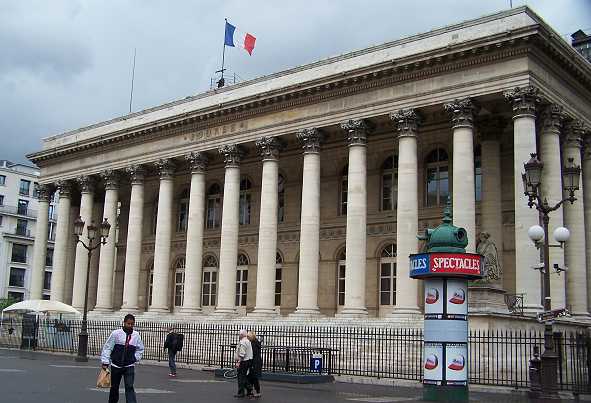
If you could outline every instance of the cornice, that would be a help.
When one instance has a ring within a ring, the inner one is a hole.
[[[151,140],[180,133],[185,134],[229,123],[241,121],[257,115],[279,111],[335,98],[348,96],[362,92],[459,70],[475,65],[491,63],[504,59],[522,56],[532,52],[533,48],[539,49],[544,47],[544,41],[538,34],[538,27],[529,26],[521,30],[472,42],[465,42],[452,46],[446,46],[436,50],[391,61],[390,63],[368,66],[354,71],[312,82],[299,83],[271,93],[245,98],[232,103],[186,113],[133,128],[119,131],[80,142],[28,155],[30,160],[41,166],[48,161],[100,147],[104,150],[141,141]],[[582,75],[588,79],[582,81],[591,89],[591,74]],[[205,137],[197,140],[206,141]]]

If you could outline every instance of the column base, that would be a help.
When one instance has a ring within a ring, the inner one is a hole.
[[[123,312],[135,314],[142,312],[142,310],[137,306],[122,306],[119,310],[119,312],[123,313]]]
[[[231,318],[239,316],[239,314],[236,308],[216,308],[216,310],[210,314],[210,316],[220,318]]]
[[[474,285],[469,285],[468,291],[469,293],[468,305],[469,309],[469,313],[483,313],[508,314],[509,312],[508,308],[505,302],[505,291],[493,284],[478,284]]]
[[[390,319],[408,321],[415,322],[419,322],[424,319],[424,315],[418,307],[411,307],[413,306],[406,307],[400,306],[402,307],[394,307],[393,311],[384,319]]]
[[[368,318],[368,313],[366,308],[356,308],[348,307],[350,308],[345,308],[340,312],[335,315],[335,318],[344,319]]]
[[[324,317],[324,316],[320,311],[318,308],[297,308],[295,312],[291,313],[289,316],[290,318],[302,320],[313,319],[319,319]]]
[[[588,312],[571,312],[571,320],[577,321],[578,322],[582,322],[585,324],[587,324],[591,323],[591,314]]]
[[[147,311],[149,313],[171,313],[170,309],[167,307],[158,307],[150,306]]]
[[[268,308],[255,308],[253,312],[247,313],[247,317],[252,318],[256,318],[267,319],[277,318],[279,315],[278,311],[274,309]]]
[[[110,313],[114,312],[114,309],[111,307],[96,307],[96,305],[92,311],[92,312],[97,313]]]
[[[196,308],[182,307],[179,312],[180,314],[185,315],[190,315],[201,316],[204,314],[201,308],[199,307]]]

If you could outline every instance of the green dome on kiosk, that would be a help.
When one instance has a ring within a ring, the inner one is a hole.
[[[466,229],[452,225],[453,219],[451,205],[451,198],[448,198],[448,201],[444,210],[443,223],[434,229],[425,229],[425,235],[419,237],[419,239],[427,241],[426,248],[426,252],[440,252],[461,253],[465,253],[465,248],[468,243],[468,239]]]

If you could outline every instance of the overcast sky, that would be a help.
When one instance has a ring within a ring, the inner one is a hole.
[[[241,31],[252,33],[257,39],[252,57],[239,47],[226,50],[226,66],[245,80],[462,21],[508,8],[510,0],[356,0],[311,0],[257,1],[253,0],[171,1],[159,0],[65,1],[0,0],[0,158],[26,163],[25,154],[40,150],[42,138],[126,114],[129,106],[133,50],[137,48],[133,106],[136,111],[208,90],[214,71],[220,68],[225,17]],[[527,4],[566,38],[579,28],[591,30],[591,0],[527,0]],[[524,4],[524,0],[513,0],[514,7]]]

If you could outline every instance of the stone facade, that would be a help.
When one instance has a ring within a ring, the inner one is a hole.
[[[46,139],[42,150],[28,157],[41,168],[41,181],[72,189],[60,194],[60,210],[54,270],[52,298],[66,301],[69,288],[78,299],[85,281],[80,275],[83,258],[67,247],[68,219],[79,214],[99,223],[105,216],[114,224],[111,238],[91,265],[91,308],[101,312],[125,310],[225,317],[248,316],[269,318],[289,315],[292,319],[325,317],[352,318],[379,317],[404,320],[419,317],[423,306],[420,282],[408,279],[408,254],[422,250],[416,234],[439,223],[448,195],[453,197],[454,224],[467,228],[471,252],[483,247],[499,261],[495,276],[474,284],[474,311],[504,314],[503,293],[523,294],[527,313],[541,310],[539,273],[530,268],[539,262],[539,253],[527,238],[527,229],[538,221],[536,212],[528,208],[519,173],[533,151],[554,159],[562,151],[579,152],[591,126],[591,67],[530,9],[522,7],[213,91]],[[552,291],[558,305],[575,306],[579,320],[588,317],[587,290],[572,292],[573,282],[591,278],[585,246],[591,224],[576,229],[578,239],[556,254],[561,261],[576,262],[565,276],[553,276]],[[591,178],[585,175],[573,215],[565,214],[565,223],[576,217],[581,225]],[[552,169],[547,192],[559,192],[560,172]],[[95,180],[92,197],[88,193],[81,176]],[[561,120],[578,122],[575,129],[565,130]],[[549,107],[561,117],[546,115]],[[562,209],[553,214],[562,221]]]

